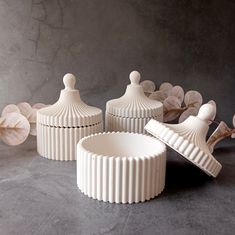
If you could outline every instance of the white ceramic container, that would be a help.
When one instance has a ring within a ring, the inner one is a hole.
[[[101,200],[106,202],[125,203],[143,202],[152,198],[160,194],[164,188],[165,184],[166,146],[155,138],[143,134],[118,132],[107,133],[103,133],[91,135],[80,140],[77,146],[77,184],[80,190],[86,195],[95,199]]]
[[[106,131],[124,131],[138,133],[146,133],[144,127],[150,119],[155,119],[159,121],[163,121],[163,106],[161,102],[154,100],[148,98],[144,93],[142,86],[139,84],[140,80],[140,75],[138,71],[133,71],[130,75],[130,79],[131,83],[127,86],[125,94],[121,98],[111,100],[106,103],[105,126]]]
[[[216,177],[219,173],[222,167],[221,165],[214,157],[210,152],[208,146],[206,142],[206,136],[209,128],[208,121],[212,119],[214,112],[214,107],[210,104],[204,104],[200,109],[197,116],[192,116],[188,117],[185,121],[179,124],[168,124],[159,122],[155,120],[151,120],[145,127],[146,131],[150,133],[166,144],[181,155],[183,157],[195,165],[206,173],[210,176]]]
[[[66,74],[63,79],[65,87],[66,88],[61,91],[59,99],[54,105],[41,109],[37,113],[37,150],[40,155],[46,158],[54,160],[76,160],[76,146],[79,140],[84,137],[93,133],[102,132],[103,130],[102,111],[95,107],[89,106],[82,101],[78,90],[74,88],[76,80],[75,76],[71,74]]]

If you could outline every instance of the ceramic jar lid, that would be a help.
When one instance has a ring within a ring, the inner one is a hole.
[[[61,90],[60,96],[58,101],[53,105],[43,109],[39,110],[37,115],[37,119],[39,123],[44,125],[56,127],[81,127],[93,125],[102,122],[102,113],[101,109],[87,105],[81,100],[79,91],[75,87],[76,79],[74,75],[70,74],[66,74],[63,78],[64,86],[65,84],[65,89]]]
[[[125,94],[121,97],[120,98],[111,100],[106,103],[106,113],[116,116],[131,118],[139,118],[152,117],[159,116],[160,113],[162,113],[162,103],[159,102],[155,100],[149,99],[144,93],[142,86],[139,84],[140,80],[140,73],[136,71],[132,71],[129,76],[131,83],[127,86]]]
[[[214,107],[210,104],[204,104],[200,109],[198,114],[196,117],[192,116],[188,117],[185,121],[179,124],[167,124],[159,122],[155,120],[150,120],[145,127],[145,130],[153,135],[159,139],[192,163],[198,167],[206,173],[211,176],[216,177],[220,171],[222,167],[220,163],[216,160],[210,152],[207,144],[206,143],[206,136],[209,128],[208,121],[212,119],[214,111]]]

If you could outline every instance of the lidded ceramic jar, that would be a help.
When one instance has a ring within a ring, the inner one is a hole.
[[[41,109],[37,113],[37,150],[40,155],[46,158],[54,160],[76,160],[76,145],[82,137],[95,133],[102,132],[103,128],[102,111],[101,109],[87,105],[81,100],[79,91],[75,87],[76,79],[74,75],[70,74],[66,74],[63,79],[65,89],[61,90],[59,100],[54,105]]]
[[[146,133],[144,127],[150,119],[155,119],[159,121],[163,121],[163,106],[161,102],[148,98],[144,93],[142,86],[139,84],[140,80],[140,73],[136,71],[132,71],[129,76],[131,83],[127,86],[125,94],[121,98],[111,100],[106,103],[105,126],[106,131],[121,131],[139,133]]]

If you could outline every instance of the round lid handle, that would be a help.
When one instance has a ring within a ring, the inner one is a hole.
[[[129,76],[131,83],[132,84],[139,85],[140,80],[141,76],[139,72],[137,71],[132,71]]]
[[[72,74],[70,73],[66,73],[68,74],[64,75],[63,80],[63,82],[65,86],[65,90],[74,90],[76,81],[76,77]]]
[[[210,104],[204,104],[204,106],[203,104],[199,110],[197,117],[204,121],[212,120],[214,115],[215,109],[214,111],[214,106]]]

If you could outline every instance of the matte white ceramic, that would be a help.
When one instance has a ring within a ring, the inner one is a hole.
[[[147,132],[142,130],[144,130],[144,126],[153,118],[148,117],[146,118],[130,118],[120,117],[108,114],[107,112],[106,114],[106,118],[105,120],[107,129],[110,130],[117,132],[123,132],[127,131],[137,133],[145,133]]]
[[[59,99],[54,105],[41,109],[37,113],[37,150],[40,155],[46,158],[54,160],[76,160],[76,145],[82,137],[95,133],[103,131],[102,111],[95,107],[89,106],[82,101],[78,90],[74,88],[76,80],[75,76],[71,74],[66,74],[63,79],[65,87],[66,88],[61,91]]]
[[[103,133],[91,135],[80,140],[77,146],[77,185],[84,194],[90,197],[107,202],[124,203],[142,202],[146,200],[149,200],[161,193],[164,188],[165,182],[166,146],[155,138],[145,135],[135,133],[113,132],[109,133]]]
[[[139,133],[145,133],[144,127],[147,122],[152,118],[161,121],[163,120],[163,106],[161,102],[154,100],[148,98],[144,93],[142,86],[139,84],[140,80],[140,75],[138,71],[134,71],[130,73],[130,79],[131,83],[127,86],[125,94],[121,98],[111,100],[106,103],[106,112],[105,127],[106,131],[125,131]]]
[[[206,173],[211,176],[216,177],[220,171],[222,167],[220,163],[216,160],[210,152],[207,144],[206,143],[206,136],[209,128],[208,124],[208,120],[212,120],[212,117],[214,113],[214,107],[210,104],[204,104],[200,109],[197,116],[192,116],[188,117],[185,121],[179,124],[168,124],[159,122],[155,120],[150,120],[146,126],[145,125],[145,130],[153,135],[159,139],[177,152],[186,159],[188,160],[198,167]]]

